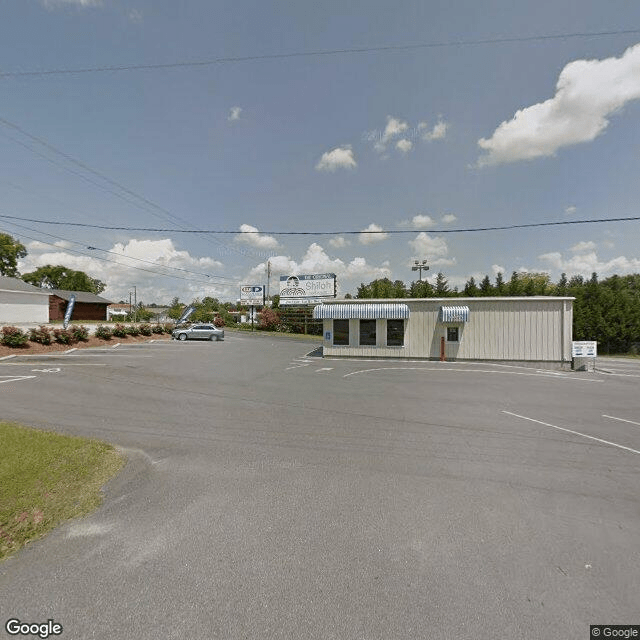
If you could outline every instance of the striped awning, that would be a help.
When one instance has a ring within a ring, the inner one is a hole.
[[[454,322],[467,322],[469,319],[469,306],[442,306],[440,309],[440,318],[441,322],[449,323]]]
[[[353,304],[346,303],[344,304],[324,304],[316,306],[313,311],[313,319],[405,319],[409,317],[409,309],[408,305],[399,303],[375,303]]]

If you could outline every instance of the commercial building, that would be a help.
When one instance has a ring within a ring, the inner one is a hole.
[[[463,360],[516,361],[563,365],[571,364],[572,348],[573,298],[569,297],[488,297],[428,299],[343,300],[327,301],[314,308],[314,318],[323,320],[323,352],[325,356],[338,357],[399,358]]]
[[[18,278],[0,276],[0,324],[17,324],[26,322],[45,323],[49,322],[49,292],[38,288],[27,283]]]
[[[46,290],[49,295],[49,321],[63,320],[69,300],[73,294],[75,297],[75,303],[72,317],[72,321],[94,320],[103,321],[107,319],[107,308],[111,301],[89,292],[79,291],[70,291],[55,289]]]

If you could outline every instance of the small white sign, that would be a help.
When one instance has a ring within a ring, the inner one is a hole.
[[[581,357],[588,357],[597,358],[597,341],[572,341],[572,358]]]

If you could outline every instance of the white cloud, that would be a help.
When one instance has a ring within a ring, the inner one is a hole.
[[[627,49],[620,58],[609,58],[602,60],[576,60],[566,65],[559,76],[554,97],[518,111],[511,120],[502,122],[489,139],[480,139],[477,144],[487,153],[478,159],[479,166],[503,163],[554,155],[559,148],[593,140],[605,130],[609,122],[608,117],[620,110],[628,102],[640,98],[640,43]]]
[[[141,11],[137,9],[130,9],[127,14],[127,16],[130,22],[137,24],[141,23],[143,20],[143,15]]]
[[[19,262],[19,271],[24,274],[46,265],[62,265],[87,273],[90,277],[99,279],[108,286],[101,296],[114,301],[129,299],[129,292],[136,288],[138,301],[161,304],[170,301],[176,294],[182,301],[189,301],[204,294],[223,299],[235,299],[235,286],[215,283],[215,278],[223,269],[222,263],[210,257],[194,257],[187,251],[177,250],[171,239],[147,240],[130,239],[126,242],[113,244],[107,253],[95,250],[95,255],[81,255],[53,248],[42,243],[33,242],[28,246],[29,254]]]
[[[335,248],[342,248],[347,246],[351,244],[351,242],[343,237],[344,236],[337,236],[337,237],[330,239],[329,242],[330,245]]]
[[[566,258],[559,252],[552,252],[544,254],[538,256],[538,258],[560,272],[566,272],[569,276],[577,275],[590,276],[594,271],[600,276],[606,276],[616,274],[622,275],[636,273],[640,270],[640,258],[628,258],[625,256],[621,256],[608,260],[603,260],[598,257],[596,251],[589,251],[586,253],[582,253]]]
[[[430,131],[426,130],[422,135],[422,139],[427,142],[444,139],[449,127],[448,123],[444,122],[443,120],[439,120]],[[426,123],[422,122],[418,126],[418,130],[423,130],[427,128]]]
[[[236,121],[240,120],[240,115],[243,109],[241,107],[237,106],[233,106],[230,110],[229,114],[227,118],[228,121]]]
[[[59,7],[68,6],[75,6],[79,8],[84,8],[96,6],[100,6],[102,4],[102,0],[40,0],[43,6],[48,9],[54,9]]]
[[[430,227],[434,225],[435,221],[428,215],[418,214],[413,217],[410,221],[402,221],[400,224],[403,226],[410,226],[416,229],[422,229],[426,227]]]
[[[373,244],[385,240],[388,236],[388,234],[383,232],[383,228],[375,223],[372,223],[362,231],[359,236],[359,243],[366,245]]]
[[[384,131],[382,135],[381,142],[386,145],[391,139],[401,134],[408,129],[408,123],[400,120],[391,116],[387,116],[387,123]]]
[[[447,258],[448,252],[448,246],[444,238],[431,236],[425,232],[420,232],[415,239],[409,241],[408,243],[417,259],[427,259],[429,265],[452,265],[456,263],[455,258]]]
[[[441,219],[443,223],[448,224],[455,222],[457,220],[457,216],[454,214],[444,214]]]
[[[577,210],[577,207],[572,205],[568,206],[564,209],[565,214],[570,215],[574,214]]]
[[[582,241],[571,247],[571,252],[582,252],[594,250],[596,248],[596,244],[592,241]]]
[[[339,287],[344,291],[349,289],[350,285],[359,284],[359,279],[370,280],[391,276],[391,272],[386,263],[379,267],[369,265],[364,257],[356,257],[347,263],[337,258],[330,258],[322,247],[316,243],[312,243],[308,248],[302,259],[298,262],[288,256],[281,255],[270,257],[271,271],[274,276],[298,274],[329,273],[335,273],[338,279]],[[263,263],[251,269],[248,275],[248,279],[263,277],[267,266]],[[277,292],[277,288],[272,291]]]
[[[495,264],[493,264],[491,268],[493,273],[494,277],[498,275],[498,273],[500,273],[504,274],[506,269],[502,266]]]
[[[404,153],[408,153],[412,148],[413,147],[413,143],[409,140],[405,138],[401,138],[396,144],[396,148],[402,152]]]
[[[347,169],[352,169],[357,166],[351,145],[344,145],[344,146],[336,148],[328,152],[323,153],[315,168],[320,171],[326,171],[333,172],[340,168]]]
[[[272,249],[277,248],[279,244],[276,238],[272,236],[259,234],[257,228],[247,224],[243,224],[239,226],[240,234],[235,237],[236,241],[245,243],[258,248],[267,249]]]

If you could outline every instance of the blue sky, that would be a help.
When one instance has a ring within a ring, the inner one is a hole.
[[[106,297],[125,300],[134,285],[145,303],[208,296],[235,301],[241,284],[266,283],[265,262],[272,262],[272,292],[281,274],[336,272],[341,293],[354,292],[359,283],[385,276],[410,282],[412,258],[428,259],[431,279],[441,270],[453,285],[463,286],[468,278],[518,270],[591,275],[640,272],[640,222],[628,222],[461,234],[441,232],[457,228],[638,215],[640,193],[640,33],[479,44],[450,43],[640,29],[640,4],[626,0],[487,1],[417,2],[243,2],[112,0],[5,0],[0,7],[0,83],[0,215],[108,226],[162,228],[163,232],[123,231],[48,225],[0,217],[0,229],[22,240],[30,254],[19,264],[23,273],[50,262],[80,269],[107,282]],[[280,58],[174,68],[16,76],[29,71],[91,69],[423,43],[447,43],[451,46]],[[371,231],[407,230],[407,234],[272,236],[269,231]],[[222,229],[238,233],[205,236],[177,230]]]

